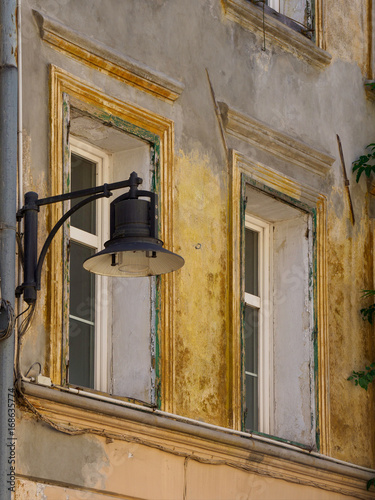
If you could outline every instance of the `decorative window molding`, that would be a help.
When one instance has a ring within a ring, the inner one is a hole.
[[[184,89],[184,84],[133,59],[125,56],[119,52],[94,39],[90,38],[54,19],[34,9],[33,13],[39,28],[41,39],[56,49],[83,63],[108,75],[135,87],[156,97],[173,103],[181,94]]]
[[[69,112],[66,108],[65,95],[69,96],[70,102],[81,109],[95,115],[98,120],[109,121],[112,126],[129,133],[144,129],[144,140],[156,141],[155,154],[157,165],[157,172],[155,180],[155,189],[160,195],[160,236],[168,249],[173,249],[173,219],[174,197],[173,154],[174,125],[172,121],[148,111],[112,98],[59,68],[51,65],[50,76],[50,109],[51,123],[50,164],[49,174],[51,195],[64,192],[64,183],[63,166],[69,163],[64,159],[70,154],[66,132],[68,130]],[[62,234],[57,234],[51,245],[48,257],[45,323],[49,338],[49,350],[47,362],[48,374],[54,384],[61,385],[63,380],[61,361],[64,357],[62,337],[64,316],[67,312],[62,310],[62,304],[67,303],[63,283],[63,277],[68,271],[62,249]],[[168,356],[162,356],[159,368],[162,380],[161,389],[157,391],[157,401],[168,412],[171,401],[174,359],[170,347],[173,343],[174,319],[173,315],[174,293],[174,272],[160,278],[159,332],[160,352],[168,352]],[[48,219],[50,228],[62,215],[62,204],[51,205]]]
[[[321,68],[326,67],[330,62],[332,58],[330,54],[317,46],[310,40],[293,29],[267,14],[265,16],[263,25],[263,10],[245,0],[223,0],[224,9],[228,18],[238,23],[244,28],[250,31],[265,34],[266,40],[275,43],[285,50],[293,54],[311,64]]]
[[[226,104],[221,102],[219,105],[223,121],[224,127],[227,133],[241,140],[243,140],[269,153],[311,173],[322,177],[326,175],[329,171],[336,158],[309,146],[303,142],[296,139],[287,134],[280,132],[257,120],[231,108]]]
[[[313,487],[321,490],[364,500],[373,499],[373,493],[365,489],[366,482],[374,476],[374,471],[347,463],[338,461],[298,447],[259,436],[238,432],[170,414],[144,409],[140,411],[130,404],[120,405],[65,393],[59,390],[22,382],[23,393],[50,425],[63,426],[67,433],[76,431],[125,441],[149,448],[155,458],[155,450],[173,455],[180,460],[195,460],[204,464],[231,468],[232,478],[236,469],[243,472],[253,473],[261,477],[279,479],[295,484]],[[38,477],[23,475],[20,470],[21,477],[35,481]]]
[[[314,334],[316,354],[319,361],[315,369],[315,385],[317,441],[317,448],[324,454],[330,454],[330,424],[328,375],[329,363],[327,309],[327,301],[328,295],[326,273],[326,198],[316,190],[289,178],[264,165],[254,162],[237,152],[231,151],[231,183],[230,206],[232,210],[231,219],[231,232],[229,236],[229,276],[232,318],[232,331],[230,336],[233,340],[232,350],[233,356],[232,378],[233,382],[233,416],[234,428],[241,429],[242,415],[241,353],[242,351],[240,334],[241,330],[241,266],[237,263],[241,262],[241,236],[243,211],[242,202],[242,176],[244,175],[257,186],[261,186],[269,192],[277,192],[280,199],[292,201],[294,205],[299,202],[310,207],[314,211],[315,225],[315,252],[314,257],[316,269],[314,293],[315,325]]]

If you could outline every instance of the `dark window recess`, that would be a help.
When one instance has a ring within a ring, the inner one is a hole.
[[[264,9],[265,14],[277,19],[280,22],[286,25],[309,39],[314,40],[315,36],[314,37],[315,32],[314,23],[315,25],[314,17],[311,6],[311,2],[307,1],[306,3],[305,12],[308,25],[304,25],[293,19],[275,10],[267,5],[267,0],[246,0],[250,3],[254,4],[258,8],[262,10]]]

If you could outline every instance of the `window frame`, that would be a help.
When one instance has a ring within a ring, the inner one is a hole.
[[[263,346],[269,350],[270,356],[269,358],[266,351],[261,352],[261,342],[259,342],[259,365],[265,369],[268,360],[268,374],[260,371],[259,384],[259,425],[257,430],[247,429],[245,425],[246,412],[244,374],[244,322],[242,321],[239,329],[241,340],[241,402],[242,406],[241,421],[241,429],[246,432],[253,432],[268,435],[277,439],[284,440],[282,436],[276,430],[277,425],[274,414],[276,394],[274,364],[273,353],[277,347],[275,335],[276,331],[273,302],[274,285],[273,276],[274,267],[273,260],[273,234],[276,229],[278,222],[273,223],[252,214],[248,206],[247,188],[252,188],[263,196],[273,198],[279,203],[288,205],[293,211],[300,212],[308,216],[307,222],[308,228],[312,225],[307,244],[312,260],[316,259],[316,210],[302,202],[273,188],[269,188],[267,184],[260,183],[249,177],[246,173],[242,173],[240,177],[242,207],[240,231],[241,250],[240,254],[241,270],[240,282],[241,298],[241,314],[244,315],[245,292],[244,288],[245,276],[245,258],[244,254],[245,238],[245,230],[248,223],[250,228],[250,220],[254,223],[253,227],[269,226],[269,243],[267,251],[269,258],[268,265],[269,273],[267,277],[269,281],[269,303],[272,308],[268,317],[269,329],[267,336],[262,325],[259,329],[268,343]],[[311,310],[311,315],[313,343],[313,359],[306,359],[309,363],[313,362],[314,383],[316,382],[317,368],[317,354],[316,333],[317,327],[316,304],[316,278],[313,267],[313,262],[308,261],[307,275],[309,276],[308,291],[308,297]],[[319,403],[313,393],[318,389],[315,384],[314,390],[311,394],[311,408],[312,429],[319,414],[318,407]],[[312,446],[295,440],[294,442],[300,446]],[[319,437],[316,433],[316,442],[319,442]],[[290,441],[289,437],[284,439]]]
[[[104,276],[95,275],[95,323],[94,360],[94,391],[109,392],[110,388],[110,362],[109,358],[110,350],[109,345],[111,337],[108,308],[99,306],[102,294],[110,294],[108,278]],[[103,198],[96,201],[96,236],[75,227],[69,222],[65,234],[66,245],[72,241],[94,249],[96,251],[101,250],[105,241],[109,239],[110,230],[109,225],[109,202]],[[70,153],[69,160],[69,171],[71,176],[70,161],[72,153],[89,160],[96,164],[95,184],[98,186],[109,180],[110,157],[103,151],[70,135],[69,142]],[[69,360],[69,323],[65,323],[63,335],[67,344],[64,350],[66,356],[62,371],[67,371]],[[65,295],[69,297],[69,284],[66,279],[64,285],[67,289]],[[66,374],[67,385],[77,385],[68,381],[68,376]],[[69,247],[66,252],[69,253]]]
[[[243,311],[248,306],[255,308],[259,311],[258,336],[258,429],[245,429],[249,431],[256,431],[271,435],[273,429],[271,417],[273,413],[273,393],[272,389],[273,373],[273,360],[272,339],[273,335],[272,328],[272,302],[271,298],[272,290],[271,278],[272,274],[272,256],[273,248],[271,236],[272,232],[272,224],[250,214],[251,213],[245,212],[243,231],[250,229],[258,233],[258,283],[259,295],[255,296],[246,292],[243,283]],[[243,355],[243,392],[244,398],[246,393],[246,377],[244,349],[245,349],[245,329],[243,325],[242,331]],[[244,255],[245,247],[244,243],[243,254],[243,268],[246,264]],[[244,408],[247,406],[244,401]],[[244,427],[246,428],[244,418]]]
[[[280,6],[280,0],[268,0],[268,6],[278,12],[279,12]]]
[[[152,159],[155,170],[153,190],[159,194],[159,236],[167,249],[177,252],[174,241],[174,191],[175,187],[174,174],[174,121],[152,111],[110,96],[94,86],[58,67],[50,64],[50,122],[51,126],[50,143],[50,192],[52,196],[67,191],[65,171],[69,155],[70,105],[119,130],[136,136],[152,145]],[[155,390],[156,406],[163,411],[174,412],[174,384],[177,362],[174,345],[175,312],[176,298],[176,272],[157,278],[157,289],[155,307],[156,314],[155,373]],[[44,270],[46,283],[46,313],[44,321],[49,340],[46,345],[46,372],[54,385],[62,386],[66,383],[62,368],[65,355],[62,339],[63,325],[67,314],[63,283],[68,271],[66,256],[63,251],[63,234],[61,230],[54,239],[47,255],[47,265]],[[63,213],[62,203],[48,206],[47,231],[60,219]]]
[[[267,437],[283,442],[292,442],[305,449],[316,449],[323,453],[329,449],[329,393],[327,388],[329,368],[329,353],[327,349],[328,327],[326,312],[327,308],[328,286],[324,270],[327,264],[327,250],[326,221],[327,203],[326,196],[314,188],[282,173],[233,149],[230,152],[230,172],[231,184],[229,201],[231,209],[228,250],[230,285],[228,291],[229,296],[231,325],[230,336],[231,388],[231,415],[233,429],[244,431],[243,420],[242,339],[242,323],[243,313],[241,306],[243,299],[242,281],[243,271],[242,266],[243,224],[246,208],[250,211],[250,205],[247,201],[246,187],[253,188],[308,214],[311,222],[312,266],[308,281],[311,293],[309,297],[312,301],[312,328],[310,340],[312,349],[313,362],[310,381],[314,382],[309,395],[311,403],[310,428],[311,443],[306,444],[306,440],[291,440],[281,435],[272,434]]]

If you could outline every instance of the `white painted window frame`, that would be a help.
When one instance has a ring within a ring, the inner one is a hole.
[[[108,392],[109,388],[109,377],[110,365],[109,361],[110,345],[110,321],[107,304],[110,299],[109,281],[107,277],[95,275],[95,348],[94,371],[94,389],[103,392]],[[96,213],[97,217],[96,222],[96,228],[97,234],[95,235],[77,228],[70,226],[70,239],[75,242],[83,244],[92,248],[98,251],[102,249],[104,242],[108,240],[110,231],[109,222],[110,207],[107,200],[101,199],[96,201],[97,205]],[[105,182],[109,182],[110,164],[110,157],[100,149],[78,140],[74,137],[70,137],[70,151],[87,159],[96,163],[96,185],[101,185]],[[106,300],[101,300],[104,296]]]
[[[277,11],[278,13],[280,10],[280,0],[268,0],[267,3],[268,6],[273,9]]]
[[[258,414],[259,431],[268,434],[272,434],[273,428],[272,422],[273,408],[273,355],[272,332],[273,323],[272,298],[271,296],[272,290],[271,278],[272,274],[272,224],[250,214],[246,212],[245,217],[245,228],[250,229],[258,233],[258,279],[259,297],[248,293],[244,293],[244,304],[259,309],[258,340]]]

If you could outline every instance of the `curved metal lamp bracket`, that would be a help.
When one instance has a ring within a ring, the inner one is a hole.
[[[25,194],[25,205],[17,214],[17,220],[19,221],[24,217],[24,283],[16,288],[16,296],[24,295],[24,300],[29,304],[35,303],[37,296],[37,290],[40,290],[41,274],[43,263],[48,250],[53,239],[59,229],[71,216],[74,213],[85,205],[100,198],[112,196],[112,191],[119,189],[129,187],[129,191],[115,200],[111,204],[111,232],[113,223],[112,211],[114,211],[115,203],[128,199],[136,199],[140,197],[148,197],[150,200],[150,215],[151,235],[157,239],[157,195],[153,192],[138,190],[138,186],[143,182],[134,171],[127,180],[63,194],[38,200],[38,194],[34,192],[29,192]],[[87,197],[67,211],[55,225],[48,236],[38,259],[37,244],[38,218],[39,207],[41,206],[73,199],[82,197]]]

